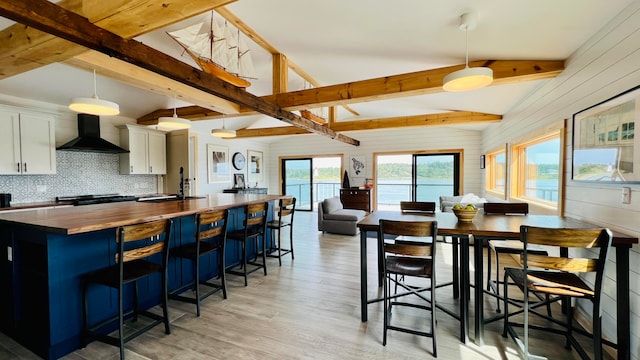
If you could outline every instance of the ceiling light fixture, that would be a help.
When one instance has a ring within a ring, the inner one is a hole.
[[[191,121],[181,118],[177,116],[176,108],[175,95],[174,94],[173,101],[173,116],[171,117],[163,116],[158,118],[158,126],[162,128],[171,130],[188,129],[191,127]]]
[[[492,83],[493,79],[493,70],[488,67],[478,67],[470,68],[468,65],[469,61],[468,50],[468,32],[476,28],[476,20],[474,15],[470,13],[466,13],[460,16],[460,22],[459,29],[465,31],[466,45],[466,53],[465,68],[451,73],[444,77],[443,88],[445,91],[456,92],[467,91],[485,87]]]
[[[83,113],[95,115],[101,115],[110,116],[119,114],[119,105],[113,102],[99,99],[97,95],[96,86],[96,73],[94,68],[93,73],[94,94],[91,98],[77,97],[72,99],[69,105],[70,109],[79,113]]]
[[[236,137],[236,131],[232,129],[225,129],[224,124],[224,118],[223,120],[223,124],[221,129],[214,129],[211,131],[211,135],[216,137],[225,138],[232,138]]]

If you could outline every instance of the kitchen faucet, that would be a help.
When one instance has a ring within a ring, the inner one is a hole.
[[[181,166],[179,171],[180,177],[179,193],[177,194],[184,200],[185,198],[185,191],[184,186],[185,182],[184,175],[184,170],[182,166]]]

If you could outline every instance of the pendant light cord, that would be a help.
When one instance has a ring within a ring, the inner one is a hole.
[[[93,71],[93,77],[94,93],[93,98],[98,99],[97,92],[97,87],[96,72],[94,68]]]
[[[469,59],[468,52],[468,25],[465,25],[465,50],[466,48],[465,68],[468,68]]]

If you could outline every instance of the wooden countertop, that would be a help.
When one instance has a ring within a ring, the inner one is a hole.
[[[160,202],[138,202],[134,201],[87,205],[53,209],[49,208],[25,212],[0,213],[0,227],[6,223],[23,225],[51,232],[71,235],[106,229],[148,221],[171,218],[189,215],[208,210],[231,208],[259,202],[277,200],[283,197],[282,195],[248,194],[211,194],[203,198]]]

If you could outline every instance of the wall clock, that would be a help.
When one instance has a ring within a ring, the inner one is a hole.
[[[235,152],[232,158],[232,163],[235,169],[240,170],[244,169],[246,159],[244,155],[240,152]]]

